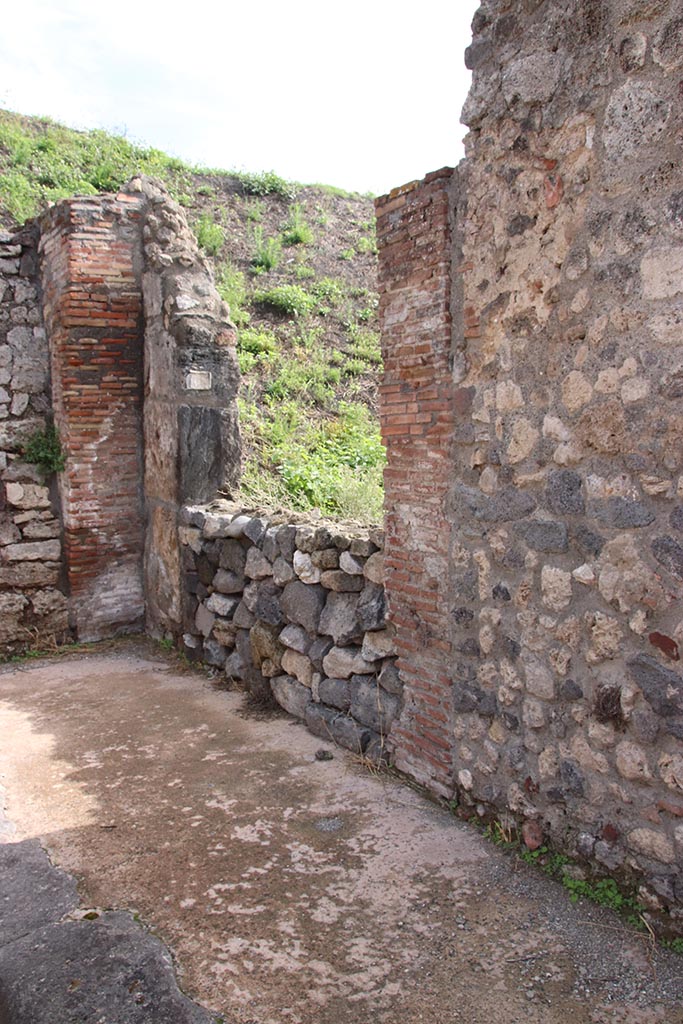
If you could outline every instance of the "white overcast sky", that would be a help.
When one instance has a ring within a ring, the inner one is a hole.
[[[18,0],[3,6],[0,46],[0,105],[22,113],[48,116],[75,127],[112,130],[195,163],[228,169],[271,170],[287,178],[379,194],[460,158],[463,133],[458,117],[470,82],[463,60],[477,0],[425,0],[407,3],[346,0],[333,4],[318,0],[197,0],[190,2],[135,0]]]

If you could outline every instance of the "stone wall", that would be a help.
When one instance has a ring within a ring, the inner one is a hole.
[[[30,226],[14,235],[0,233],[0,644],[4,648],[32,646],[36,640],[62,639],[67,628],[66,599],[60,586],[62,567],[61,527],[57,515],[56,494],[36,466],[28,464],[21,459],[21,447],[34,433],[45,429],[51,405],[49,390],[49,356],[37,282],[37,231]]]
[[[228,677],[242,681],[256,697],[272,694],[282,707],[302,720],[317,735],[379,762],[390,753],[389,732],[401,704],[401,685],[395,665],[394,628],[386,623],[383,578],[383,531],[377,530],[360,532],[327,525],[273,523],[226,505],[214,508],[184,508],[180,533],[184,574],[184,648],[187,655],[223,670]]]
[[[235,397],[239,378],[235,350],[235,331],[181,208],[156,183],[138,178],[119,194],[76,197],[59,203],[17,235],[0,239],[0,551],[0,601],[3,614],[0,645],[24,648],[69,630],[83,641],[148,627],[154,635],[177,634],[181,626],[180,565],[177,529],[178,510],[183,501],[205,501],[233,488],[239,472],[240,450]],[[35,467],[23,465],[18,456],[26,439],[54,417],[67,463],[58,480],[43,481]]]
[[[465,809],[531,821],[558,846],[592,858],[607,870],[632,872],[647,880],[646,899],[680,913],[683,891],[683,677],[678,667],[683,636],[683,449],[681,400],[683,372],[683,22],[676,2],[630,0],[513,3],[489,0],[477,11],[468,61],[475,74],[463,117],[469,124],[465,160],[451,180],[451,371],[441,351],[448,312],[422,313],[433,280],[443,276],[443,253],[427,212],[421,254],[415,215],[434,189],[433,180],[398,191],[378,203],[384,347],[389,354],[397,346],[425,359],[425,377],[391,370],[404,384],[405,419],[394,456],[388,395],[382,399],[390,462],[419,477],[425,459],[408,434],[418,434],[435,387],[451,382],[450,478],[439,545],[419,535],[425,511],[389,473],[386,514],[399,523],[418,573],[411,583],[413,605],[430,661],[439,689],[426,702],[422,682],[405,671],[406,707],[396,734],[396,757],[437,792],[452,791]],[[419,601],[436,593],[449,621],[435,635]],[[427,768],[414,752],[446,734],[450,746]],[[387,576],[389,605],[404,609],[400,577]],[[396,242],[404,228],[411,245],[409,277]],[[394,279],[404,292],[391,298]],[[446,560],[448,588],[440,576]]]

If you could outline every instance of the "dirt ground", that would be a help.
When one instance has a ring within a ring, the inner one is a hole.
[[[10,829],[0,841],[38,837],[56,864],[77,876],[83,908],[131,909],[172,948],[182,989],[228,1021],[240,1024],[491,1024],[683,1024],[683,960],[628,930],[611,914],[587,904],[572,905],[563,889],[500,850],[406,785],[366,769],[336,748],[332,761],[315,760],[322,743],[290,718],[243,711],[244,695],[216,690],[208,678],[176,668],[150,646],[127,645],[113,650],[6,668],[0,672],[0,778]]]

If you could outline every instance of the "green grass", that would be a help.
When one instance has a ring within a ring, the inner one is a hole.
[[[207,255],[216,256],[224,244],[225,236],[224,230],[222,226],[214,221],[208,214],[203,214],[196,223],[195,228],[198,243],[200,247]]]
[[[271,289],[257,292],[254,296],[254,302],[269,309],[279,315],[290,317],[303,317],[312,312],[316,304],[315,297],[298,285],[280,285]]]
[[[286,200],[293,200],[296,196],[298,188],[297,183],[287,181],[271,171],[256,173],[236,172],[235,176],[240,182],[244,191],[247,195],[258,196],[276,195]]]
[[[234,266],[229,260],[217,267],[216,282],[217,289],[222,299],[227,302],[233,323],[238,327],[242,327],[249,323],[250,315],[247,307],[250,301],[250,295],[248,290],[244,273]]]
[[[291,207],[289,216],[282,234],[282,238],[284,246],[293,246],[303,244],[310,244],[313,240],[313,231],[306,221],[300,204],[296,203]]]
[[[256,174],[191,167],[160,152],[102,132],[77,132],[56,124],[0,111],[0,216],[22,222],[62,197],[116,190],[138,173],[155,177],[191,214],[202,249],[213,268],[217,288],[238,330],[237,355],[242,374],[241,403],[249,411],[242,425],[246,453],[245,492],[299,512],[315,506],[328,515],[378,522],[381,515],[383,454],[373,409],[380,356],[376,333],[377,306],[371,257],[357,255],[360,237],[373,238],[372,206],[355,194],[331,187],[306,187],[287,181],[271,171]],[[334,264],[347,246],[349,262]]]
[[[268,272],[276,268],[280,260],[281,252],[281,243],[279,239],[274,237],[265,238],[261,225],[257,224],[253,229],[252,238],[253,236],[254,251],[251,260],[252,270],[258,273]]]
[[[46,119],[26,120],[8,112],[0,111],[0,201],[18,224],[36,215],[49,203],[76,194],[91,194],[117,190],[133,175],[140,173],[160,178],[175,195],[187,194],[188,168],[181,162],[153,148],[136,146],[126,139],[100,131],[76,132]]]
[[[364,522],[379,522],[382,514],[382,475],[385,457],[378,430],[364,406],[358,403],[343,403],[335,420],[315,421],[296,399],[279,396],[262,419],[256,406],[243,400],[240,409],[244,439],[258,452],[258,457],[246,465],[241,494],[247,499],[268,505],[282,505],[300,510],[316,508],[325,515],[342,516]]]

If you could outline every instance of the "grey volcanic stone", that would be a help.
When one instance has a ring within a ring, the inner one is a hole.
[[[572,530],[572,539],[583,553],[587,555],[599,555],[605,543],[604,538],[584,525],[579,525]]]
[[[349,593],[330,592],[320,618],[319,629],[321,633],[331,636],[336,644],[344,645],[362,638],[363,630],[358,620],[357,613],[359,594]]]
[[[243,589],[245,581],[243,576],[239,576],[235,573],[229,570],[219,569],[213,578],[212,584],[215,590],[223,594],[233,594],[240,593]]]
[[[326,740],[332,740],[343,747],[359,754],[363,753],[373,738],[372,731],[359,725],[353,718],[318,704],[310,703],[307,708],[305,716],[305,724],[314,734]]]
[[[310,639],[304,629],[297,625],[290,624],[283,629],[279,638],[281,643],[285,646],[299,653],[306,653],[311,643]]]
[[[348,712],[351,702],[351,692],[349,680],[333,678],[327,678],[322,680],[319,686],[319,694],[321,702],[345,712]]]
[[[247,552],[245,547],[237,540],[231,539],[225,539],[220,546],[220,558],[219,563],[221,568],[230,571],[239,576],[244,576]]]
[[[662,565],[677,579],[683,580],[683,547],[671,537],[665,536],[656,538],[651,545],[653,554],[657,561]]]
[[[311,701],[311,690],[304,686],[288,675],[281,675],[271,679],[271,686],[273,694],[278,704],[291,714],[298,718],[303,719],[308,705]]]
[[[357,615],[358,621],[363,631],[369,631],[383,629],[386,623],[386,599],[384,587],[376,584],[367,584],[360,596],[357,607]]]
[[[53,866],[38,842],[30,839],[17,843],[0,844],[0,876],[2,880],[2,898],[0,902],[0,948],[45,925],[59,920],[78,906],[77,886],[74,879]],[[0,976],[0,989],[3,982]]]
[[[399,710],[399,702],[397,697],[391,695],[378,686],[376,678],[371,676],[352,676],[351,681],[351,690],[352,698],[350,710],[351,715],[362,724],[370,728],[377,733],[384,735],[388,733],[391,725]]]
[[[582,492],[582,479],[576,472],[569,470],[559,470],[550,474],[546,491],[546,505],[554,512],[561,515],[572,514],[583,514],[585,510],[585,502]]]
[[[317,671],[321,672],[323,659],[328,652],[334,645],[332,640],[325,637],[318,637],[312,644],[307,653],[307,654]]]
[[[571,795],[580,796],[584,796],[584,779],[583,775],[575,763],[569,760],[565,760],[560,763],[560,776],[566,789]]]
[[[257,618],[273,626],[282,624],[283,616],[280,601],[282,590],[269,580],[259,585],[256,603],[254,611]]]
[[[458,515],[459,505],[464,505],[478,520],[491,523],[498,522],[505,522],[523,518],[533,512],[536,507],[536,501],[531,494],[510,487],[504,488],[493,496],[487,496],[477,490],[458,484],[454,491],[455,511]]]
[[[394,661],[387,660],[382,667],[378,677],[378,681],[381,687],[389,693],[399,696],[402,694],[403,686],[398,669]]]
[[[277,530],[277,543],[280,551],[284,559],[291,563],[296,546],[296,541],[297,527],[293,525],[280,525]]]
[[[674,716],[683,712],[683,678],[677,673],[665,667],[653,658],[642,653],[628,663],[628,668],[632,677],[643,692],[646,699],[655,712],[662,717]]]
[[[305,584],[296,579],[285,586],[281,599],[281,608],[288,621],[301,625],[309,634],[314,635],[318,630],[320,618],[327,596],[326,592],[322,586],[313,584]]]
[[[519,532],[530,548],[537,551],[547,553],[562,553],[567,551],[568,545],[568,531],[564,523],[553,521],[530,521],[520,526]]]
[[[235,468],[239,466],[239,433],[235,426],[233,414],[228,410],[181,405],[178,409],[179,451],[179,498],[181,503],[202,504],[215,498],[219,490],[226,489],[234,482]]]
[[[255,544],[259,544],[266,532],[267,526],[266,521],[257,517],[255,517],[250,519],[244,528],[244,535],[250,539]]]
[[[210,1024],[212,1016],[182,995],[177,986],[170,955],[161,943],[125,913],[106,913],[96,920],[69,921],[50,924],[0,949],[0,1020],[14,1024],[58,1024],[105,1021],[109,1024]]]
[[[205,639],[203,646],[203,660],[210,665],[220,668],[224,667],[227,656],[227,651],[225,647],[213,639]]]
[[[595,502],[590,505],[589,512],[602,524],[612,528],[623,529],[642,527],[649,525],[655,520],[655,514],[641,502],[631,499],[620,497],[612,497],[603,502]]]

